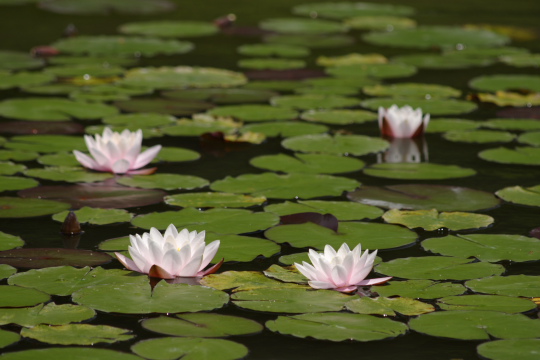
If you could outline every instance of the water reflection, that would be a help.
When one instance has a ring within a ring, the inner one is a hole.
[[[379,153],[377,156],[377,163],[413,163],[428,162],[429,160],[428,145],[426,140],[422,135],[421,137],[411,138],[386,138],[390,143],[390,147],[383,153]]]

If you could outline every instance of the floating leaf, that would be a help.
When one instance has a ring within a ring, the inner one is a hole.
[[[267,205],[264,209],[265,211],[275,213],[281,216],[305,212],[314,212],[322,214],[330,213],[336,217],[340,221],[352,220],[373,219],[380,217],[384,212],[380,209],[373,206],[350,202],[340,201],[332,201],[310,200],[305,201],[299,200],[295,203],[287,201],[283,203]]]
[[[523,94],[512,92],[497,91],[495,94],[487,93],[480,93],[476,94],[479,100],[483,102],[490,102],[495,104],[498,106],[515,106],[513,107],[525,106],[529,107],[535,105],[540,105],[540,93]]]
[[[292,91],[297,88],[302,86],[301,82],[294,80],[263,80],[259,81],[251,81],[244,86],[244,88],[249,89],[265,90],[282,91]],[[267,45],[273,46],[273,44],[269,44]]]
[[[311,247],[322,251],[326,245],[330,245],[335,248],[339,247],[346,242],[351,249],[360,243],[364,249],[389,249],[408,245],[414,243],[417,237],[416,233],[404,228],[397,226],[377,223],[355,222],[340,222],[338,232],[332,230],[309,222],[308,223],[291,225],[282,225],[271,228],[265,232],[265,236],[270,239],[279,243],[287,243],[294,247],[301,248]]]
[[[271,104],[275,106],[292,108],[301,110],[316,109],[325,109],[356,106],[360,104],[357,99],[347,97],[331,95],[323,96],[325,95],[313,95],[310,94],[306,95],[292,95],[278,96],[271,99]]]
[[[5,175],[12,175],[22,171],[26,169],[26,166],[20,164],[16,164],[12,162],[0,162],[0,174]]]
[[[280,34],[276,35],[266,36],[264,40],[269,43],[276,44],[282,44],[296,46],[304,46],[311,49],[326,48],[341,47],[350,45],[354,43],[354,38],[346,35],[310,35],[298,34],[300,35],[292,34]]]
[[[15,324],[27,327],[32,327],[39,324],[60,325],[64,325],[73,322],[79,322],[90,319],[96,315],[95,311],[87,307],[70,304],[57,305],[52,302],[45,305],[41,304],[34,307],[18,308],[10,308],[0,309],[0,324]]]
[[[96,266],[110,262],[111,258],[109,255],[88,250],[69,249],[57,248],[26,248],[22,249],[16,249],[0,251],[0,263],[4,264],[8,264],[18,268],[28,268],[33,269],[68,265],[75,266]]]
[[[438,133],[445,132],[453,130],[472,130],[477,128],[483,125],[479,122],[470,120],[447,118],[439,118],[437,119],[430,120],[428,128],[426,130],[427,133]]]
[[[475,211],[492,208],[498,206],[500,202],[490,193],[478,190],[462,187],[452,186],[417,184],[404,184],[400,185],[393,185],[381,187],[369,186],[363,186],[346,195],[352,201],[356,201],[365,204],[391,209],[430,209],[435,208],[440,211]]]
[[[198,160],[201,156],[199,153],[193,150],[176,147],[163,147],[157,156],[157,160],[168,162],[179,162]]]
[[[299,15],[310,16],[314,13],[322,17],[341,19],[349,18],[357,16],[405,16],[414,14],[415,12],[414,8],[407,6],[359,2],[325,2],[320,3],[311,3],[299,5],[293,7],[293,13]]]
[[[196,176],[173,174],[154,174],[152,175],[142,175],[126,176],[116,179],[116,182],[123,185],[141,188],[173,190],[176,189],[192,189],[206,186],[210,183],[205,179]]]
[[[297,270],[295,266],[290,266],[286,268],[274,264],[270,266],[267,270],[264,271],[265,276],[287,283],[295,283],[305,285],[308,283],[308,279],[301,273]]]
[[[375,271],[385,275],[409,279],[455,280],[464,280],[484,277],[494,275],[501,275],[506,269],[501,265],[497,265],[484,262],[474,262],[469,259],[439,256],[425,256],[423,257],[413,257],[397,259],[389,261],[376,266]]]
[[[499,142],[512,142],[516,136],[508,132],[488,130],[454,130],[452,131],[446,132],[443,136],[446,140],[458,142],[475,143],[482,143]]]
[[[364,100],[360,105],[364,107],[375,111],[380,107],[388,108],[394,105],[401,107],[408,105],[414,108],[421,108],[424,113],[428,113],[432,115],[453,115],[467,113],[471,112],[477,108],[476,104],[468,101],[451,99],[428,99],[430,100],[413,98],[375,98],[373,99]]]
[[[29,161],[34,160],[39,157],[39,153],[35,152],[20,150],[0,150],[0,160],[4,160],[25,161]]]
[[[494,360],[535,360],[538,355],[538,349],[540,346],[540,339],[510,339],[508,340],[502,340],[490,341],[480,344],[477,348],[477,352],[481,357]]]
[[[371,176],[386,178],[408,180],[435,180],[455,178],[465,177],[475,175],[476,171],[469,168],[465,168],[454,165],[446,165],[431,163],[380,163],[378,164],[374,164],[365,168],[364,173]]]
[[[40,185],[36,180],[21,177],[13,176],[0,176],[0,192],[18,190],[30,188]]]
[[[122,110],[129,112],[133,112],[146,113],[150,112],[169,115],[182,116],[189,116],[195,113],[204,111],[212,107],[212,104],[206,102],[195,100],[177,100],[169,99],[152,98],[148,99],[133,99],[116,101],[114,105]]]
[[[70,167],[72,168],[77,167],[81,164],[77,160],[72,152],[58,152],[40,156],[37,160],[40,164],[44,165],[64,167]]]
[[[394,298],[376,297],[378,298],[360,297],[347,302],[346,307],[349,310],[355,313],[364,314],[370,314],[388,316],[396,316],[396,312],[408,316],[418,315],[435,311],[435,308],[431,305],[414,299],[401,297]]]
[[[0,197],[0,218],[19,218],[39,216],[53,214],[65,210],[69,208],[69,204],[50,200],[40,199],[24,199],[13,197]]]
[[[206,100],[216,104],[220,104],[253,103],[265,102],[272,97],[277,95],[275,91],[252,89],[222,88],[204,88],[202,89],[193,89],[175,90],[163,91],[162,95],[168,98],[179,99]]]
[[[167,125],[171,125],[176,120],[173,116],[156,113],[138,113],[134,114],[120,114],[118,115],[105,117],[102,121],[106,124],[116,126],[124,126],[129,127],[133,129],[154,127]]]
[[[469,56],[467,53],[453,52],[454,53],[434,54],[413,54],[397,56],[392,58],[392,61],[422,68],[433,69],[461,69],[476,66],[487,66],[493,64],[496,60],[492,58],[488,57]]]
[[[284,137],[288,137],[312,134],[318,134],[328,132],[328,127],[316,124],[309,124],[301,122],[287,121],[277,121],[275,122],[267,122],[255,124],[251,124],[243,127],[239,130],[243,133],[255,132],[256,133],[261,133],[269,137],[279,136]]]
[[[510,149],[503,147],[499,147],[497,148],[489,149],[482,151],[477,155],[484,160],[498,163],[528,165],[540,165],[540,148],[534,147],[517,147],[514,149]]]
[[[509,313],[520,313],[529,311],[537,307],[536,305],[532,300],[514,297],[495,295],[468,295],[466,296],[451,296],[442,298],[437,300],[437,305],[443,310],[474,310],[495,311]]]
[[[411,83],[398,83],[400,84],[384,85],[376,85],[363,87],[363,92],[371,96],[411,97],[423,98],[427,99],[436,98],[459,97],[462,92],[449,86],[433,84]]]
[[[327,69],[326,73],[337,77],[354,78],[360,78],[371,77],[383,79],[390,78],[394,78],[407,77],[415,74],[417,71],[416,67],[410,65],[395,63],[389,64],[362,64],[332,67]]]
[[[127,23],[120,26],[119,31],[122,33],[132,35],[140,35],[162,37],[172,37],[176,38],[193,37],[205,36],[212,35],[218,32],[218,27],[211,23],[200,21],[149,21],[145,22],[141,22]]]
[[[503,260],[509,260],[517,262],[531,261],[540,260],[540,240],[534,238],[517,235],[489,234],[473,234],[469,235],[451,235],[439,238],[433,238],[422,241],[422,247],[428,251],[448,256],[464,257],[465,258],[474,257],[482,261],[497,262]]]
[[[377,119],[377,114],[375,113],[363,110],[310,110],[302,113],[301,118],[307,121],[320,122],[333,125],[343,125],[361,123],[369,121],[373,121]]]
[[[20,335],[16,333],[0,329],[0,349],[8,346],[19,341],[20,339]]]
[[[509,119],[501,119],[497,118],[485,121],[481,123],[482,127],[486,127],[503,130],[515,130],[519,131],[540,130],[540,123],[538,120],[530,119],[517,119],[513,118]]]
[[[54,359],[71,358],[99,360],[106,360],[110,359],[121,360],[142,360],[138,356],[126,353],[105,349],[89,347],[52,347],[51,348],[24,350],[25,351],[12,352],[3,354],[6,360]]]
[[[9,285],[0,285],[1,292],[0,293],[0,307],[8,307],[12,308],[33,306],[37,304],[46,302],[50,300],[50,296],[38,290]]]
[[[343,33],[349,29],[341,23],[332,21],[316,19],[288,18],[272,18],[261,21],[259,25],[263,30],[266,30],[279,33],[294,34],[311,34],[316,35],[338,33]]]
[[[275,320],[271,320],[266,323],[266,327],[271,331],[302,338],[310,337],[321,340],[340,341],[350,340],[363,341],[372,341],[396,337],[405,334],[409,328],[404,324],[385,318],[378,318],[373,316],[361,314],[335,313],[316,313],[314,314],[306,314],[291,316],[280,316]]]
[[[226,106],[217,107],[209,111],[207,113],[214,116],[229,117],[234,117],[240,120],[248,122],[278,120],[287,120],[296,118],[297,114],[295,110],[284,108],[278,108],[267,105],[232,105]]]
[[[57,326],[43,325],[39,325],[29,328],[23,328],[21,332],[22,336],[34,339],[45,343],[65,345],[93,345],[96,343],[114,343],[120,341],[124,341],[132,339],[136,335],[130,335],[130,330],[104,325],[76,324],[66,324]]]
[[[247,195],[229,193],[211,192],[204,193],[190,193],[165,196],[164,201],[169,205],[184,207],[205,208],[203,207],[220,208],[240,208],[260,205],[267,201],[264,196],[255,197]]]
[[[51,74],[38,72],[19,72],[14,74],[7,72],[5,73],[0,71],[0,90],[8,89],[18,87],[31,86],[44,84],[53,81],[55,78],[55,76]],[[0,65],[1,68],[1,62]]]
[[[307,135],[288,138],[282,141],[282,146],[290,150],[296,151],[322,153],[340,155],[352,155],[359,156],[382,151],[388,148],[388,142],[378,138],[360,135],[339,135],[331,136],[327,134],[319,135]]]
[[[450,282],[436,282],[428,280],[408,280],[406,281],[390,281],[384,286],[380,286],[375,289],[380,296],[398,296],[423,299],[433,299],[440,298],[445,296],[460,295],[468,290],[463,285]]]
[[[296,154],[295,157],[283,154],[277,154],[275,155],[264,155],[256,157],[250,160],[250,165],[260,168],[273,171],[279,171],[287,173],[297,173],[320,174],[320,173],[331,174],[351,172],[358,171],[366,165],[360,160],[350,157],[346,157],[322,154]]]
[[[10,139],[11,141],[5,144],[5,146],[11,149],[29,151],[35,151],[43,153],[53,153],[61,151],[85,150],[86,146],[83,138],[73,136],[61,135],[51,135],[47,134],[45,135],[27,135],[15,136]]]
[[[477,90],[493,92],[507,90],[526,90],[534,92],[540,92],[540,76],[528,74],[527,75],[513,74],[511,75],[491,75],[481,76],[474,78],[469,82],[469,86]]]
[[[434,231],[441,228],[446,228],[452,231],[471,229],[483,228],[491,225],[495,220],[491,217],[486,215],[462,212],[438,212],[437,209],[425,210],[404,210],[392,209],[383,214],[383,219],[387,222],[395,224],[400,224],[412,229],[419,227],[427,231]]]
[[[17,271],[17,269],[9,265],[1,264],[0,265],[0,279],[4,279],[16,273]]]
[[[304,57],[309,55],[310,51],[307,47],[299,46],[288,45],[274,44],[246,44],[237,48],[238,53],[242,55],[248,56],[263,57],[271,57],[275,56],[284,57]]]
[[[66,14],[109,14],[112,12],[124,14],[150,14],[169,11],[175,8],[175,4],[165,0],[104,0],[81,0],[74,2],[67,0],[44,0],[40,2],[40,7],[55,13]]]
[[[87,207],[83,207],[78,210],[74,211],[74,213],[80,223],[88,223],[96,225],[100,225],[116,223],[121,222],[129,222],[133,215],[125,210],[121,209],[104,209]],[[53,215],[53,220],[63,222],[70,212],[69,211],[66,211]]]
[[[480,293],[501,295],[531,297],[537,297],[540,293],[540,276],[516,275],[511,275],[509,276],[503,276],[489,277],[467,281],[465,285],[472,290]]]
[[[392,16],[380,16],[377,15],[373,16],[359,16],[348,18],[344,20],[345,25],[353,29],[368,30],[374,30],[391,31],[395,29],[403,29],[412,28],[416,27],[416,21],[412,19],[404,17]]]
[[[499,197],[505,201],[522,205],[536,206],[540,206],[540,185],[530,187],[526,188],[519,186],[508,187],[500,190],[494,193]]]
[[[6,50],[2,50],[0,53],[0,69],[11,70],[18,70],[23,69],[38,68],[44,66],[44,60],[42,59],[32,57],[28,52],[22,52]]]
[[[540,66],[540,54],[515,54],[513,55],[505,55],[500,57],[500,60],[504,63],[511,66],[520,67],[536,67]]]
[[[111,66],[110,64],[104,65],[93,65],[82,64],[78,65],[64,65],[48,67],[42,71],[44,73],[53,75],[60,78],[67,78],[84,77],[85,79],[89,77],[111,77],[123,74],[124,70],[123,68],[116,66]]]
[[[262,273],[253,271],[229,271],[218,274],[213,274],[205,276],[201,280],[202,285],[222,290],[228,290],[232,289],[232,292],[243,291],[265,288],[275,288],[279,289],[288,288],[292,288],[299,289],[297,288],[309,289],[309,287],[302,287],[298,285],[285,283],[271,279],[263,275]]]
[[[240,68],[254,69],[263,70],[275,70],[298,69],[306,67],[306,62],[302,60],[290,59],[261,58],[252,58],[248,59],[242,59],[237,63]]]

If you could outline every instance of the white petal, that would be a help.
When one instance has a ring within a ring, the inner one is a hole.
[[[198,270],[200,271],[203,269],[211,262],[218,250],[220,245],[220,240],[215,240],[206,246],[203,254],[201,264]]]
[[[146,165],[152,161],[157,155],[161,149],[161,145],[157,145],[148,149],[142,153],[138,155],[132,166],[133,169],[137,169],[142,167]]]

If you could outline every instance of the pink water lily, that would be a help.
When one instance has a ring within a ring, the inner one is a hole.
[[[130,270],[147,274],[151,276],[166,279],[173,279],[177,277],[197,277],[206,275],[217,271],[223,261],[204,271],[204,269],[212,260],[219,248],[220,240],[215,240],[206,246],[205,239],[205,231],[200,232],[183,229],[179,232],[172,223],[162,235],[156,228],[151,228],[149,233],[143,233],[143,235],[130,235],[131,244],[128,249],[131,259],[119,253],[114,253],[119,261]]]
[[[138,170],[152,161],[157,155],[161,149],[161,145],[154,146],[141,153],[141,147],[143,135],[140,129],[135,132],[132,132],[126,129],[120,133],[114,132],[108,127],[103,131],[103,135],[96,134],[95,138],[85,134],[85,141],[91,157],[77,150],[73,151],[76,158],[84,167],[98,171],[109,172],[117,174],[149,174],[155,171],[155,168],[149,169]]]
[[[369,254],[367,249],[362,255],[361,244],[358,245],[351,251],[347,244],[344,243],[337,252],[330,245],[326,245],[323,253],[318,253],[313,250],[309,250],[309,257],[312,263],[312,265],[304,261],[302,265],[295,263],[296,268],[305,276],[309,279],[309,285],[316,289],[333,289],[342,292],[353,292],[360,286],[374,285],[383,283],[391,279],[391,277],[378,278],[372,279],[365,279],[372,269],[377,250]]]
[[[410,106],[407,105],[400,108],[396,105],[392,105],[389,109],[379,107],[379,118],[378,116],[379,127],[383,136],[387,136],[393,138],[411,138],[419,136],[423,134],[427,127],[431,116],[427,113],[423,118],[421,108],[414,109]]]

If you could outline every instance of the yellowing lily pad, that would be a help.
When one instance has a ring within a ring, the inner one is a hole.
[[[201,208],[209,207],[214,208],[240,208],[260,205],[266,201],[266,197],[262,196],[255,197],[247,195],[218,192],[207,192],[205,193],[190,193],[170,195],[164,198],[165,203],[175,206]]]
[[[76,324],[68,324],[64,325],[53,326],[47,325],[39,325],[29,328],[23,328],[20,334],[24,337],[31,338],[43,342],[51,344],[70,345],[93,345],[96,343],[114,343],[118,341],[124,341],[129,340],[135,337],[130,330],[104,325]]]
[[[386,178],[408,180],[435,180],[466,177],[477,174],[475,170],[469,168],[465,168],[454,165],[446,165],[431,163],[380,163],[378,164],[374,164],[365,168],[364,173],[371,176]]]
[[[495,220],[491,217],[486,215],[461,212],[443,212],[439,213],[436,209],[426,210],[404,210],[392,209],[383,214],[383,219],[387,222],[395,224],[400,224],[412,229],[419,227],[427,231],[433,231],[442,228],[446,228],[452,231],[471,229],[483,228],[491,225]]]
[[[218,27],[211,23],[200,21],[148,21],[146,22],[137,22],[124,24],[120,26],[119,31],[122,33],[132,35],[138,35],[174,38],[195,37],[212,35],[218,32]]]
[[[360,170],[365,164],[360,160],[350,157],[321,154],[296,154],[295,158],[291,156],[283,154],[277,154],[275,155],[265,155],[259,156],[250,160],[251,165],[262,169],[274,171],[279,171],[287,173],[301,173],[318,174],[322,173],[331,174],[352,172]]]
[[[476,95],[480,101],[493,103],[499,106],[509,106],[518,107],[523,106],[530,107],[536,105],[540,105],[540,92],[536,93],[526,94],[525,95],[515,92],[498,91],[494,94],[488,93],[480,93],[476,94]]]

